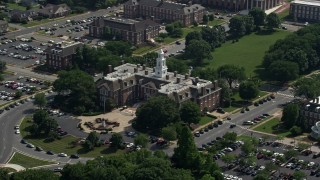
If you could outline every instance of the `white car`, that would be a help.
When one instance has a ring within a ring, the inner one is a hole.
[[[65,153],[59,153],[58,156],[61,157],[67,157],[67,154]]]
[[[15,134],[20,134],[20,130],[19,129],[15,131]]]
[[[133,147],[134,145],[134,143],[129,143],[129,145],[128,143],[126,147],[129,148]]]
[[[17,125],[13,128],[16,130],[19,130],[19,125]]]

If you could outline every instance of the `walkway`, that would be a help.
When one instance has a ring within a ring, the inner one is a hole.
[[[4,167],[15,169],[17,171],[21,171],[25,170],[25,168],[19,165],[15,164],[0,164],[0,168],[6,168]]]

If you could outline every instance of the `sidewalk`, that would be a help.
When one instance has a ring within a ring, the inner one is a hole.
[[[0,164],[0,168],[6,168],[4,167],[15,169],[18,173],[18,171],[22,171],[26,169],[25,168],[19,165],[15,164]]]

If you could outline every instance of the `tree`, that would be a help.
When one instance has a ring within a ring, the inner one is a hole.
[[[218,83],[220,88],[221,88],[220,101],[221,104],[225,107],[230,107],[232,102],[231,95],[232,97],[232,91],[229,87],[228,83],[223,79],[219,79]]]
[[[226,154],[226,155],[221,157],[221,159],[225,164],[226,162],[227,166],[236,159],[236,156],[233,154]]]
[[[254,150],[254,145],[252,141],[246,140],[248,141],[244,141],[244,143],[241,147],[241,151],[245,154],[247,155],[253,152]]]
[[[148,137],[146,136],[148,135],[142,134],[138,134],[134,139],[134,143],[135,145],[139,145],[143,147],[144,148],[146,147],[149,141]]]
[[[269,178],[269,174],[259,172],[253,179],[254,180],[268,180]]]
[[[278,28],[281,23],[280,19],[278,15],[275,13],[273,12],[269,14],[266,17],[266,25],[269,29]]]
[[[268,70],[270,77],[272,80],[276,80],[284,83],[288,81],[297,79],[299,76],[299,68],[298,64],[294,62],[284,61],[276,61],[272,63],[271,64],[268,69]]]
[[[241,83],[239,87],[239,95],[242,99],[249,100],[250,100],[258,96],[259,92],[259,90],[257,86],[256,86],[254,82],[250,81],[245,81]]]
[[[86,168],[86,165],[79,162],[79,163],[71,165],[72,164],[69,164],[65,165],[61,173],[61,180],[85,180],[86,178],[86,172],[87,172],[85,168]]]
[[[38,106],[41,110],[45,105],[46,107],[47,101],[44,93],[39,93],[35,95],[34,105]]]
[[[222,172],[216,170],[216,171],[213,172],[213,176],[215,179],[216,180],[224,180],[224,176],[220,173]]]
[[[214,20],[214,16],[215,15],[211,14],[209,16],[209,21],[213,21]]]
[[[304,172],[300,171],[295,171],[293,174],[293,178],[296,180],[302,180],[306,178],[307,176]]]
[[[249,15],[253,17],[254,19],[254,23],[257,27],[258,26],[264,25],[264,23],[266,16],[265,12],[262,9],[258,8],[254,8],[249,11]]]
[[[298,152],[296,150],[290,149],[284,152],[284,156],[286,160],[290,160],[292,158],[297,156],[298,154]]]
[[[207,24],[209,20],[208,16],[207,15],[203,15],[203,24]]]
[[[301,135],[302,133],[302,129],[301,128],[297,126],[294,126],[290,128],[290,133],[294,136]]]
[[[15,96],[16,99],[19,99],[23,94],[21,90],[17,90],[19,91],[16,91]]]
[[[196,31],[191,31],[193,32],[188,33],[186,37],[185,38],[185,45],[188,46],[192,40],[202,40],[202,36],[200,32]]]
[[[8,174],[9,172],[9,170],[4,168],[0,168],[0,179],[3,180],[9,180],[10,179],[10,175]]]
[[[304,150],[310,148],[311,145],[310,144],[302,143],[299,142],[297,145],[298,148]]]
[[[232,37],[237,38],[243,36],[246,32],[245,22],[244,22],[243,18],[238,16],[235,16],[231,18],[229,22],[230,22],[229,26],[230,30],[229,31],[232,36]]]
[[[188,68],[187,64],[183,61],[182,60],[173,58],[174,57],[171,57],[167,58],[166,64],[168,68],[168,71],[172,72],[176,71],[180,74],[184,74],[188,72]]]
[[[31,129],[30,130],[31,134],[35,136],[37,136],[43,133],[46,135],[47,135],[53,130],[57,129],[58,125],[58,124],[55,119],[51,118],[48,113],[45,110],[41,109],[37,109],[33,115],[33,124]]]
[[[123,139],[122,135],[118,133],[114,133],[110,139],[111,145],[117,148],[120,148],[121,147],[123,143]]]
[[[220,66],[217,71],[217,73],[220,77],[221,78],[226,79],[227,83],[228,82],[230,89],[232,89],[232,84],[237,81],[240,81],[246,79],[245,71],[243,67],[239,67],[234,65],[231,65],[227,64],[227,65]]]
[[[3,73],[6,69],[6,62],[2,61],[0,61],[0,73]]]
[[[95,148],[93,147],[99,146],[99,136],[96,131],[93,131],[89,133],[88,137],[87,137],[84,145],[87,150],[92,150]]]
[[[26,169],[28,170],[17,172],[12,174],[11,179],[14,180],[22,180],[26,179],[39,180],[43,179],[50,180],[59,180],[59,176],[55,174],[54,173],[53,171],[45,169]]]
[[[202,27],[201,29],[201,33],[202,39],[209,43],[212,49],[216,48],[217,47],[222,46],[220,45],[226,41],[226,37],[225,28],[222,26],[207,27],[209,26],[205,27]]]
[[[183,103],[181,108],[180,111],[180,116],[181,120],[189,124],[193,123],[195,124],[199,123],[199,122],[201,118],[201,111],[199,106],[195,103],[191,101],[187,101]]]
[[[237,138],[237,133],[233,132],[228,132],[224,134],[223,137],[226,142],[231,143],[235,142]]]
[[[214,180],[216,179],[209,174],[206,174],[202,176],[200,180]]]
[[[313,99],[320,95],[320,88],[318,88],[320,85],[320,81],[316,79],[308,78],[303,78],[299,80],[294,84],[294,92],[295,96],[303,96],[308,99]]]
[[[167,127],[162,128],[161,134],[164,139],[168,141],[173,141],[177,139],[177,133],[175,128],[171,126]]]
[[[94,110],[95,106],[96,94],[95,83],[92,76],[80,70],[76,70],[66,71],[60,71],[58,74],[58,79],[53,83],[54,91],[58,92],[58,94],[55,98],[55,102],[59,105],[59,107],[66,111],[70,111],[75,113],[80,114]]]
[[[195,60],[194,64],[196,65],[200,65],[203,63],[204,59],[210,59],[211,57],[211,47],[206,41],[202,40],[192,40],[188,46],[186,47],[185,52],[186,56],[187,56]]]
[[[159,130],[164,127],[171,123],[178,122],[180,119],[178,109],[176,104],[174,101],[167,97],[161,96],[157,96],[155,97],[151,97],[147,102],[143,104],[137,109],[136,113],[135,126],[141,129],[155,130]]]
[[[120,56],[124,56],[129,57],[132,55],[132,51],[131,46],[129,42],[121,41],[109,41],[109,42],[105,44],[105,49],[106,49],[112,52],[112,54]]]
[[[285,127],[289,129],[295,125],[298,119],[299,115],[299,106],[296,104],[288,104],[288,105],[284,107],[283,111],[283,115],[282,116],[281,121],[283,121]]]
[[[276,170],[280,167],[274,163],[270,162],[269,162],[265,164],[265,167],[266,171],[271,172]]]
[[[183,126],[181,130],[178,137],[177,148],[174,149],[174,153],[172,158],[178,167],[187,168],[193,168],[194,166],[194,161],[195,163],[197,157],[199,154],[197,150],[196,146],[193,139],[193,135],[192,135],[190,130],[187,126]]]
[[[254,29],[254,19],[253,17],[249,15],[246,15],[242,17],[242,18],[244,22],[246,33],[246,34],[250,34]]]

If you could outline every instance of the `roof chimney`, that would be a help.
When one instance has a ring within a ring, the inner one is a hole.
[[[140,68],[140,64],[137,64],[137,68]]]
[[[177,77],[177,71],[174,71],[174,77]]]
[[[138,71],[138,69],[136,68],[134,68],[134,73],[137,73]]]
[[[143,70],[147,69],[146,68],[146,65],[144,63],[143,65]]]
[[[166,80],[169,80],[169,75],[167,74],[166,76]]]
[[[187,72],[185,75],[185,79],[188,79],[189,78],[189,74]]]
[[[108,73],[112,73],[113,70],[112,65],[108,65]]]
[[[153,67],[153,71],[154,73],[156,68],[154,67]]]
[[[148,75],[148,71],[146,69],[145,74],[146,75]]]
[[[181,82],[181,78],[179,77],[177,77],[177,83],[180,83]]]
[[[121,65],[124,65],[124,60],[121,60]]]
[[[199,77],[196,77],[195,79],[195,83],[198,83],[199,81]]]

